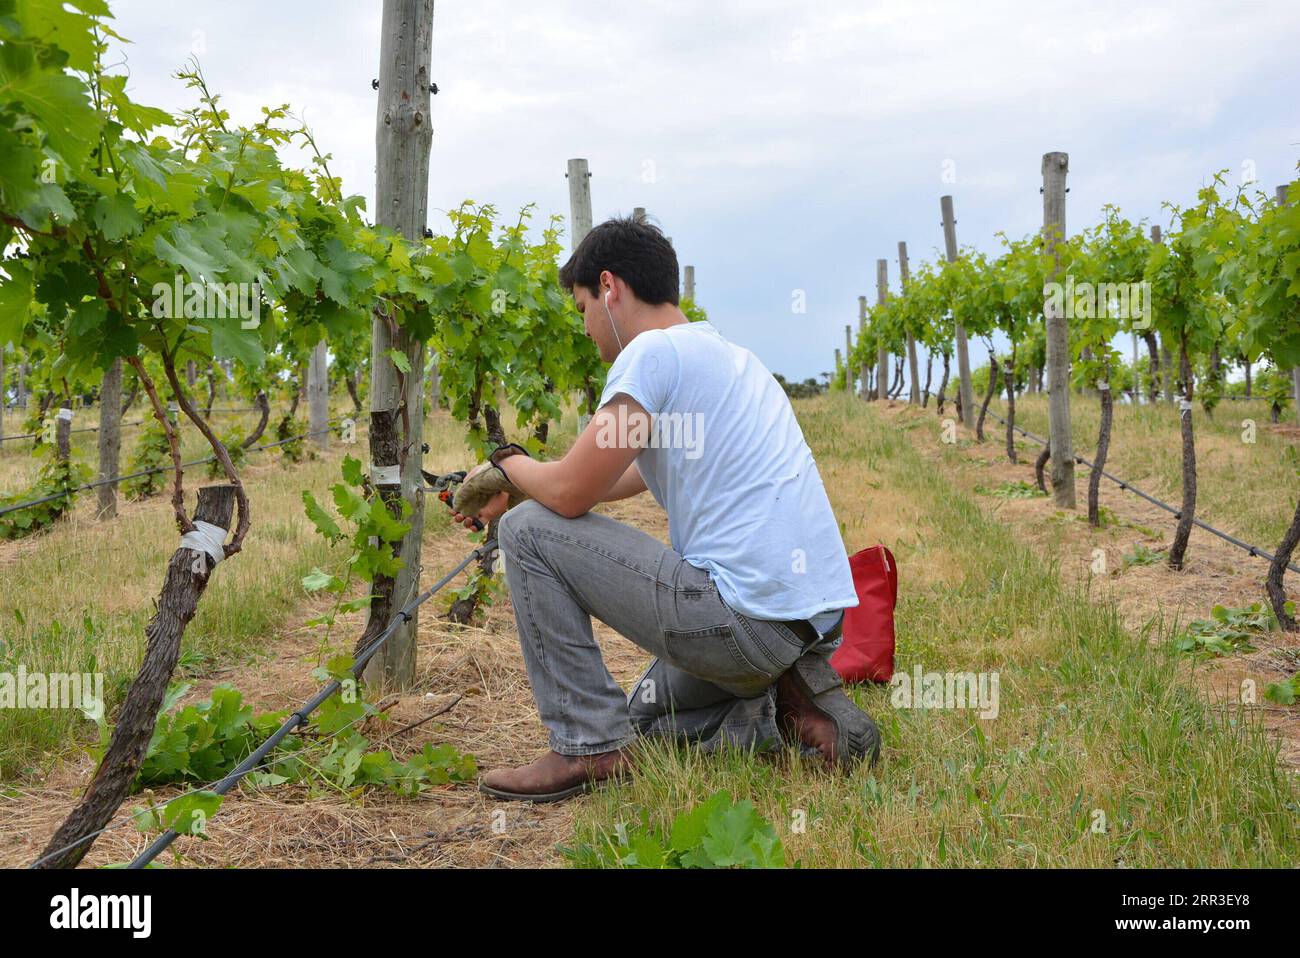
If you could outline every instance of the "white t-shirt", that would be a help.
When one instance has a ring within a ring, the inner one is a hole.
[[[655,418],[649,441],[635,461],[649,491],[668,514],[671,545],[689,563],[708,572],[729,607],[755,618],[778,620],[804,619],[858,604],[842,539],[813,458],[784,390],[752,352],[725,340],[709,322],[696,322],[639,333],[612,363],[600,402],[602,406],[621,393],[633,399]]]

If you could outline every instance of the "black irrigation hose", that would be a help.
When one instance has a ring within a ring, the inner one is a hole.
[[[307,723],[309,717],[319,706],[342,688],[342,682],[335,678],[295,712],[260,746],[210,790],[219,795],[226,795],[251,771],[293,730]],[[491,539],[477,548],[430,588],[399,610],[383,633],[357,658],[351,670],[352,677],[359,680],[365,665],[391,636],[399,625],[411,621],[411,613],[446,585],[475,559],[490,554],[496,547],[496,539]],[[170,845],[180,833],[170,829],[157,838],[127,866],[132,869],[142,869]]]
[[[1102,470],[1097,470],[1093,463],[1076,454],[1075,461],[1097,471],[1104,477],[1115,483],[1122,489],[1133,493],[1154,505],[1170,513],[1176,518],[1181,518],[1181,511],[1139,489],[1132,484]],[[1251,555],[1272,562],[1275,556],[1255,546],[1241,540],[1198,519],[1192,518],[1194,525],[1242,549]],[[1036,436],[1017,426],[1011,426],[1013,430],[1042,445],[1047,446],[1048,441]],[[1007,421],[989,409],[988,414],[1006,426]],[[1287,569],[1300,574],[1300,567],[1288,562]]]
[[[174,463],[166,466],[153,468],[126,475],[122,475],[108,479],[96,480],[68,490],[38,499],[6,507],[0,509],[0,516],[25,509],[84,491],[156,473],[174,471]],[[311,431],[274,442],[251,447],[246,452],[263,451],[307,438],[331,430],[327,429],[320,431]],[[180,463],[183,469],[216,461],[216,455],[210,455],[204,458]],[[332,423],[341,420],[331,420]]]

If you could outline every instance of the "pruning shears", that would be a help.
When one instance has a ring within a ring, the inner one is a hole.
[[[448,508],[454,510],[453,498],[456,487],[465,480],[467,473],[464,469],[441,475],[437,475],[421,470],[423,476],[428,486]],[[479,532],[484,529],[483,523],[475,517],[472,521],[474,531]]]

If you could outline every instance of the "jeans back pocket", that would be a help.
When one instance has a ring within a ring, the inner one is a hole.
[[[775,675],[760,663],[746,655],[738,638],[736,626],[721,625],[715,627],[687,630],[664,630],[664,638],[668,661],[685,671],[741,697],[751,697],[764,691],[775,680]]]

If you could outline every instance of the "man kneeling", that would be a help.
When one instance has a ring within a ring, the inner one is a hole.
[[[529,499],[508,511],[505,491],[478,513],[483,522],[501,516],[499,540],[526,667],[541,719],[550,731],[550,752],[524,767],[492,771],[482,777],[481,790],[500,799],[542,802],[564,799],[630,771],[626,748],[640,734],[665,735],[711,748],[724,744],[766,750],[787,741],[834,767],[846,767],[879,754],[879,733],[872,720],[847,697],[829,661],[845,608],[857,604],[846,552],[814,461],[782,387],[751,352],[726,341],[708,322],[689,323],[678,306],[678,263],[671,245],[655,226],[631,219],[611,219],[592,230],[560,272],[604,361],[612,363],[597,414],[562,460],[539,463],[514,446],[500,447],[466,479],[493,468]],[[656,657],[626,697],[605,666],[592,632],[593,615]],[[648,491],[667,512],[672,549],[634,527],[588,511],[595,505]]]

